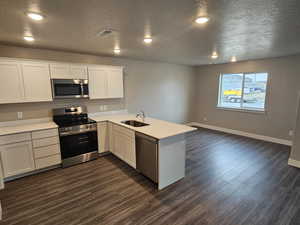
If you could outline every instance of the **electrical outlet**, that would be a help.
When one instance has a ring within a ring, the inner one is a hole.
[[[108,107],[107,105],[103,105],[103,111],[107,111]]]
[[[20,119],[18,120],[23,119],[23,112],[17,112],[17,119]]]
[[[294,135],[294,131],[292,130],[289,131],[289,136],[293,136]]]
[[[207,121],[209,120],[205,117],[204,116],[203,121]]]

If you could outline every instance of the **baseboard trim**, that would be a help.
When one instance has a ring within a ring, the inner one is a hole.
[[[245,132],[237,130],[229,129],[227,128],[210,125],[196,122],[192,122],[187,124],[190,126],[196,126],[213,130],[215,130],[227,133],[243,136],[255,139],[266,141],[274,143],[282,144],[283,145],[292,146],[292,141],[283,139],[280,139],[272,137]]]
[[[300,161],[299,161],[289,158],[288,163],[288,165],[293,166],[299,168],[300,168]]]
[[[60,168],[61,168],[61,164],[57,164],[57,165],[50,166],[45,168],[36,170],[30,172],[22,173],[24,174],[15,175],[10,177],[4,178],[4,182],[7,182],[22,178],[28,176],[37,174],[48,171],[53,169]]]

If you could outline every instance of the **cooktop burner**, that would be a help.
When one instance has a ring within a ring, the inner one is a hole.
[[[69,107],[71,108],[66,108],[54,109],[53,112],[54,113],[53,117],[53,121],[60,127],[76,126],[79,125],[96,123],[96,121],[89,119],[85,107]]]

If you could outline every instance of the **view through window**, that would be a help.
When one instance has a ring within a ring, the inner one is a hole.
[[[236,74],[222,74],[220,77],[218,107],[227,108],[232,108],[250,110],[255,110],[264,111],[265,109],[266,94],[268,78],[268,73],[238,73]]]

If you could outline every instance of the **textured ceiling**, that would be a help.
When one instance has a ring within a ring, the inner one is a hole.
[[[300,53],[300,0],[206,0],[202,1],[188,0],[0,0],[0,43],[77,52],[101,55],[113,55],[112,51],[115,46],[119,46],[122,52],[119,57],[125,57],[137,59],[162,61],[192,65],[229,62],[231,56],[236,56],[238,61],[242,60],[290,55]],[[39,22],[33,21],[25,16],[26,11],[34,11],[41,12],[46,16],[45,20]],[[193,22],[196,16],[206,13],[212,18],[207,25],[198,25]],[[118,30],[113,35],[102,37],[95,35],[106,26]],[[142,42],[144,35],[150,33],[153,37],[153,42],[149,47]],[[32,34],[37,41],[27,44],[23,39],[24,34]],[[210,56],[214,50],[219,54],[218,60],[212,60]]]

